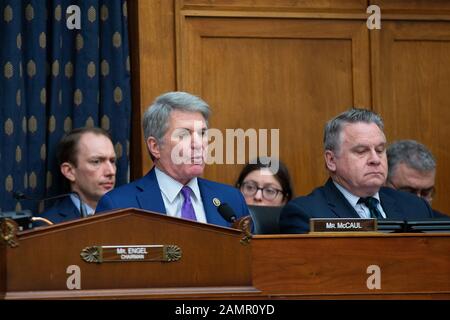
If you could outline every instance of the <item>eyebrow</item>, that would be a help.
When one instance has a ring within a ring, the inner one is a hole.
[[[270,182],[268,183],[262,184],[263,187],[272,187],[277,189],[278,188],[282,188],[281,186],[279,187],[275,184]],[[246,180],[248,181],[243,181],[243,183],[251,183],[255,184],[259,186],[260,184],[258,183],[254,180]]]
[[[98,159],[102,160],[115,159],[118,157],[116,156],[112,156],[96,155],[92,155],[94,156],[90,156],[89,159]]]
[[[193,129],[192,128],[182,127],[176,127],[175,130],[180,130],[193,131]],[[199,128],[203,130],[208,128],[207,127],[206,125],[205,125],[203,126],[202,126]]]
[[[370,148],[370,145],[364,144],[358,144],[356,145],[352,147],[351,146],[351,150],[353,150],[359,148]],[[382,146],[386,146],[387,143],[386,142],[382,142],[380,143],[376,145],[375,144],[375,148]]]

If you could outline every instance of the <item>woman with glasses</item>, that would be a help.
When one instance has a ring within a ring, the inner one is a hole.
[[[291,183],[291,179],[287,168],[280,160],[265,158],[258,158],[255,163],[250,163],[245,166],[241,172],[235,185],[240,189],[246,201],[247,205],[276,206],[282,206],[292,199],[293,191]],[[274,165],[273,161],[277,161],[279,165]],[[278,169],[274,173],[274,168]]]

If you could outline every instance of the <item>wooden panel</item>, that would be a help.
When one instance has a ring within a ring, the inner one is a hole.
[[[243,235],[237,230],[184,220],[141,210],[125,209],[114,213],[97,215],[84,219],[63,223],[49,227],[25,232],[19,235],[19,247],[6,249],[7,275],[7,292],[28,291],[63,291],[67,291],[66,281],[69,276],[66,272],[67,266],[76,265],[80,268],[81,289],[86,290],[138,289],[149,288],[183,288],[193,292],[195,287],[209,287],[218,294],[218,287],[234,287],[236,291],[251,293],[250,246],[241,242]],[[146,262],[138,261],[103,263],[88,263],[82,260],[80,253],[84,248],[93,246],[158,245],[177,245],[181,250],[181,259],[171,262]]]
[[[339,2],[331,0],[303,0],[299,1],[285,0],[278,0],[276,1],[270,0],[194,0],[182,0],[182,8],[189,8],[197,10],[201,9],[230,10],[236,11],[237,10],[253,10],[258,11],[265,10],[269,11],[292,10],[342,10],[342,9],[349,10],[354,9],[361,10],[365,10],[367,6],[367,0],[351,0],[339,1]]]
[[[393,295],[397,298],[407,298],[414,295],[437,295],[434,297],[450,298],[450,234],[424,234],[368,234],[343,234],[313,235],[255,236],[252,240],[252,261],[253,285],[265,295],[280,295],[286,297],[316,295],[316,298],[333,295],[338,298],[342,293],[347,297],[363,295],[370,295],[385,298]],[[367,285],[368,278],[375,273],[367,268],[374,265],[379,267],[380,289],[369,289]]]
[[[70,300],[79,299],[90,299],[101,300],[109,299],[113,300],[122,299],[147,299],[166,300],[170,299],[181,300],[222,300],[226,299],[230,300],[245,299],[267,299],[267,296],[262,296],[259,291],[252,287],[191,287],[189,288],[154,288],[132,289],[87,290],[45,291],[28,291],[8,292],[4,298],[8,300],[32,300],[55,299],[59,300],[66,299]]]
[[[4,241],[2,240],[1,239],[2,243],[0,243],[0,300],[4,298],[6,291],[7,270],[6,269],[6,244],[2,242]]]
[[[379,5],[381,12],[381,24],[383,29],[383,22],[389,20],[395,20],[399,21],[404,20],[408,20],[450,21],[450,2],[447,0],[435,0],[431,1],[425,0],[370,0],[370,4]]]
[[[450,214],[450,203],[447,199],[450,189],[450,151],[448,147],[448,138],[450,134],[450,115],[449,111],[450,101],[449,89],[450,85],[450,22],[423,22],[411,21],[407,22],[391,21],[384,21],[381,31],[371,33],[373,45],[373,81],[374,103],[375,108],[384,117],[388,141],[400,139],[415,139],[428,146],[437,159],[437,176],[436,180],[437,194],[433,203],[434,208]]]
[[[389,139],[415,138],[430,146],[438,159],[438,195],[434,204],[437,209],[450,212],[450,203],[445,203],[443,197],[449,190],[449,155],[444,144],[449,132],[448,123],[449,114],[443,106],[450,104],[445,92],[448,85],[448,22],[450,15],[448,1],[364,0],[321,1],[261,0],[138,0],[130,3],[131,50],[133,83],[133,105],[132,179],[139,177],[149,169],[151,164],[143,141],[140,120],[141,114],[156,96],[166,91],[177,89],[192,91],[206,99],[214,109],[211,126],[218,128],[280,128],[281,158],[286,161],[296,182],[296,194],[304,194],[323,182],[326,176],[322,160],[322,129],[325,121],[351,105],[371,107],[371,99],[385,119]],[[242,166],[212,166],[206,173],[207,177],[232,184]],[[365,25],[365,9],[371,3],[382,7],[382,31],[368,31]],[[372,89],[368,81],[369,67],[372,74]],[[369,33],[371,37],[371,56],[368,49]],[[435,22],[418,22],[418,20],[435,20]]]
[[[249,7],[253,9],[258,8],[265,7],[273,9],[276,8],[337,8],[341,9],[358,8],[365,8],[367,1],[365,0],[347,0],[343,1],[327,0],[302,0],[298,1],[286,0],[278,0],[276,1],[270,0],[202,0],[183,0],[183,5],[199,6],[203,6],[226,7],[230,8],[235,7]]]
[[[174,0],[136,0],[127,2],[130,7],[130,40],[133,105],[131,157],[131,180],[139,178],[149,170],[152,164],[144,141],[141,122],[141,117],[144,112],[157,96],[168,91],[176,90],[175,69],[175,43]]]
[[[432,11],[437,11],[440,13],[444,13],[448,10],[447,14],[450,13],[450,2],[447,0],[435,0],[431,1],[427,0],[370,0],[370,4],[375,4],[380,6],[381,12],[385,12],[389,13],[395,11],[405,14],[415,12],[424,15],[432,13],[437,13]]]
[[[0,271],[4,274],[0,278],[0,298],[13,299],[68,299],[83,298],[134,299],[138,298],[163,299],[276,299],[284,298],[345,299],[450,298],[450,234],[413,234],[339,233],[296,235],[256,235],[247,243],[241,241],[245,235],[238,230],[205,224],[134,209],[126,209],[72,221],[48,227],[25,231],[18,234],[18,247],[13,248],[0,245]],[[130,245],[137,246],[149,244],[172,244],[180,247],[182,254],[181,259],[173,262],[141,262],[135,261],[108,263],[87,263],[80,258],[80,250],[95,245]],[[81,290],[67,290],[68,277],[67,266],[79,265]],[[379,267],[380,288],[368,289],[367,284],[374,272],[367,268],[374,265]]]
[[[225,136],[225,129],[280,129],[280,156],[287,164],[291,171],[297,194],[305,194],[325,181],[327,174],[324,169],[322,139],[324,123],[331,117],[353,105],[370,106],[369,63],[368,32],[364,21],[311,20],[303,19],[273,19],[203,18],[187,17],[179,23],[178,63],[180,67],[178,75],[179,88],[201,95],[213,108],[211,127],[221,129]],[[206,178],[233,184],[242,166],[219,164],[209,166],[206,171]]]

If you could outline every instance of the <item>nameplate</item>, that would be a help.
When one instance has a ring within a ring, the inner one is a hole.
[[[310,218],[310,231],[313,232],[368,232],[377,230],[377,220],[372,218],[368,219],[358,218]]]
[[[179,260],[182,255],[181,249],[175,245],[123,245],[119,246],[92,246],[84,248],[81,252],[80,255],[84,261],[91,263],[116,262],[135,262],[139,261],[146,262],[144,261],[159,262],[171,262]]]

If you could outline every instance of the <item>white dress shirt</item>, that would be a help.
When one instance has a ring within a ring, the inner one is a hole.
[[[162,195],[167,215],[181,218],[181,210],[184,200],[181,189],[185,186],[162,171],[155,167],[155,173]],[[207,223],[204,209],[197,178],[194,178],[186,184],[192,191],[191,196],[191,200],[195,213],[197,221],[200,222]]]
[[[370,213],[370,211],[365,204],[359,203],[358,204],[358,200],[361,198],[357,196],[356,196],[343,187],[337,183],[333,181],[334,184],[347,200],[355,210],[361,218],[371,218]],[[386,215],[381,205],[380,197],[378,191],[376,194],[371,197],[377,198],[378,202],[377,207],[384,219],[385,217],[386,219]]]

